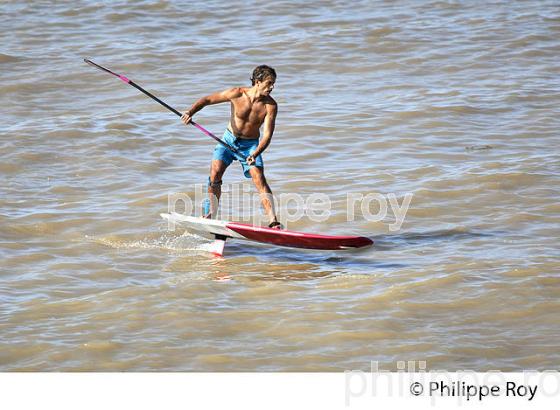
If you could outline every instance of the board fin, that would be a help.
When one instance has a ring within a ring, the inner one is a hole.
[[[220,235],[215,235],[215,239],[210,246],[209,251],[216,256],[223,256],[223,254],[227,237],[228,236]]]

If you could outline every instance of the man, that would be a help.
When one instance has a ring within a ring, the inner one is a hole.
[[[262,204],[270,221],[269,227],[282,230],[282,226],[278,221],[275,213],[271,190],[264,175],[264,164],[261,155],[269,145],[274,131],[277,108],[277,104],[270,94],[274,87],[276,79],[276,73],[274,69],[265,65],[260,65],[254,69],[252,77],[252,87],[236,87],[201,98],[192,105],[183,115],[181,119],[185,124],[189,124],[195,114],[206,106],[226,102],[231,102],[231,112],[229,124],[223,136],[223,140],[241,152],[245,159],[239,159],[226,147],[220,144],[216,145],[213,156],[211,165],[208,189],[210,200],[210,207],[208,212],[204,217],[211,218],[216,214],[221,193],[222,178],[226,169],[234,160],[238,159],[242,166],[245,177],[252,179],[261,197]],[[263,136],[260,140],[260,129],[264,123]]]

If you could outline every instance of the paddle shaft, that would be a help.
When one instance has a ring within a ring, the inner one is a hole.
[[[124,82],[132,86],[137,89],[144,94],[157,102],[181,118],[183,114],[160,99],[149,92],[131,80],[124,76],[116,73],[100,65],[99,65],[88,59],[84,59],[85,62],[99,69],[117,77]],[[227,143],[197,123],[191,120],[190,123],[201,131],[208,136],[212,138],[224,146],[237,155],[239,159],[245,160],[245,158],[238,150]]]

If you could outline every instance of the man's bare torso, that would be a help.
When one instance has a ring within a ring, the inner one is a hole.
[[[266,117],[267,113],[277,103],[269,95],[252,101],[247,92],[250,88],[242,87],[238,87],[238,96],[231,99],[231,116],[228,128],[236,137],[244,139],[258,139],[260,136],[260,129]]]

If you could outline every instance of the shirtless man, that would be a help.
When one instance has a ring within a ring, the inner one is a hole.
[[[229,123],[222,139],[241,152],[245,159],[239,159],[226,147],[220,144],[215,147],[211,165],[208,192],[210,200],[210,208],[205,217],[210,218],[216,214],[221,193],[222,178],[226,169],[233,161],[238,159],[242,166],[245,177],[251,178],[259,192],[264,209],[270,220],[269,227],[281,229],[281,225],[278,221],[275,213],[271,190],[264,175],[264,165],[261,155],[270,144],[275,125],[275,121],[277,113],[277,104],[270,94],[274,87],[276,79],[276,73],[274,69],[264,64],[255,68],[251,79],[253,87],[236,87],[201,98],[197,101],[180,117],[185,124],[189,124],[195,114],[206,106],[226,102],[231,102],[231,114]],[[260,128],[264,123],[263,136],[259,141],[260,133]]]

